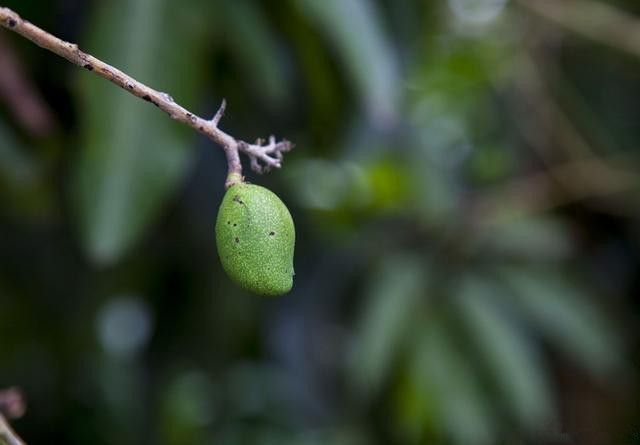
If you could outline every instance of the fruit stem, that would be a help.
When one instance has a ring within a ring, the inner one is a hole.
[[[225,189],[229,189],[230,188],[234,185],[244,182],[244,178],[241,173],[230,171],[229,170],[225,184]]]

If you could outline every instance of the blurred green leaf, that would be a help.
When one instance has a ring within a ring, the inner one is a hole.
[[[494,379],[507,403],[509,409],[524,427],[533,430],[547,424],[553,417],[553,410],[551,388],[544,369],[544,361],[509,311],[504,307],[507,302],[496,297],[503,290],[479,279],[467,278],[456,295],[455,302],[471,335],[471,340],[485,357],[485,362],[494,375]]]
[[[488,255],[530,260],[549,261],[557,261],[568,258],[573,250],[571,234],[566,226],[559,220],[546,217],[532,217],[511,218],[506,222],[489,227],[478,239],[479,247]]]
[[[495,421],[489,402],[481,388],[472,362],[460,352],[453,340],[453,334],[440,319],[431,318],[416,334],[416,347],[411,357],[409,368],[410,377],[418,397],[427,401],[432,398],[433,412],[436,417],[432,422],[438,425],[448,437],[458,444],[475,444],[479,445],[491,443],[494,439],[495,429]],[[425,410],[426,415],[431,411]]]
[[[371,396],[381,389],[383,381],[388,375],[394,359],[403,347],[403,341],[409,333],[415,313],[419,306],[421,299],[426,298],[426,283],[429,272],[426,268],[425,263],[419,258],[403,255],[396,255],[385,259],[382,263],[372,274],[372,278],[367,290],[364,305],[364,312],[357,326],[353,348],[350,360],[350,374],[355,390],[365,397]]]
[[[217,12],[223,14],[226,19],[221,23],[225,30],[224,36],[230,47],[232,55],[240,66],[249,82],[255,86],[255,92],[260,95],[273,106],[281,107],[289,97],[289,92],[282,52],[272,28],[262,8],[255,2],[251,0],[243,1],[228,1],[220,3],[221,9]]]
[[[525,270],[505,267],[500,269],[500,276],[511,288],[510,301],[517,304],[523,316],[527,318],[569,356],[582,363],[597,375],[602,376],[616,367],[620,359],[619,344],[613,328],[590,301],[586,292],[581,292],[571,281],[554,273],[536,271],[530,268]]]
[[[303,10],[329,38],[338,51],[352,81],[374,123],[385,127],[397,120],[397,116],[401,86],[397,61],[385,31],[376,3],[369,0],[297,0]]]
[[[3,212],[10,213],[17,211],[21,216],[39,219],[51,213],[53,205],[53,195],[50,185],[46,181],[44,162],[34,156],[27,146],[21,142],[11,128],[0,119],[0,197],[4,204]]]
[[[361,207],[370,200],[370,191],[362,170],[357,164],[335,162],[319,159],[308,159],[290,163],[284,173],[287,177],[296,198],[302,206],[310,209],[330,211],[346,205],[350,207]],[[353,202],[349,202],[351,197],[355,198]]]
[[[37,164],[29,155],[26,148],[19,143],[16,137],[8,126],[0,119],[0,179],[1,181],[14,187],[23,187],[33,182],[37,175]]]
[[[213,421],[216,414],[217,394],[213,385],[207,375],[199,371],[188,371],[180,374],[168,385],[162,407],[163,420],[161,421],[163,442],[169,444],[200,443],[204,441],[207,426]]]
[[[247,362],[238,364],[230,369],[224,382],[225,392],[228,404],[227,415],[239,418],[263,417],[275,423],[286,425],[292,422],[289,410],[289,406],[296,395],[290,393],[291,384],[290,377],[282,368],[266,363],[254,363]]]
[[[79,83],[81,93],[82,149],[76,168],[76,192],[75,201],[83,243],[90,254],[97,261],[107,263],[117,260],[143,233],[148,226],[158,215],[163,205],[172,194],[186,171],[188,157],[184,131],[154,107],[130,95],[96,76],[81,73]],[[182,36],[189,34],[180,26],[189,23],[179,20],[179,9],[166,0],[138,0],[134,2],[118,0],[100,4],[91,31],[87,47],[93,53],[154,87],[172,92],[185,91],[184,84],[191,84],[198,70],[192,40]],[[188,64],[171,64],[184,56],[191,60]]]

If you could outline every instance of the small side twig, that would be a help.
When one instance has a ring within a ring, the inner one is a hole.
[[[293,145],[285,140],[277,143],[272,138],[266,145],[260,141],[252,144],[237,139],[220,129],[218,125],[226,106],[225,101],[212,119],[203,119],[176,103],[170,95],[151,88],[118,69],[83,51],[75,44],[61,40],[22,18],[16,13],[8,8],[0,6],[0,25],[17,33],[38,45],[66,59],[72,63],[108,80],[132,94],[156,106],[168,114],[171,118],[187,125],[208,137],[221,146],[225,153],[228,165],[227,188],[236,183],[243,181],[242,168],[239,153],[243,152],[249,157],[252,169],[259,173],[268,171],[272,168],[280,168],[282,163],[282,154],[292,149]]]
[[[23,416],[26,410],[26,404],[22,393],[16,388],[11,388],[0,391],[0,445],[25,445],[24,441],[19,437],[11,427],[7,419],[15,419]]]

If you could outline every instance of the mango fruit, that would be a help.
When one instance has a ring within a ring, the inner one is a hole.
[[[228,189],[220,206],[215,228],[218,253],[224,270],[232,280],[248,291],[267,296],[275,296],[287,293],[292,289],[294,271],[293,262],[295,239],[295,230],[292,218],[287,208],[277,195],[262,186],[244,183],[237,183]]]

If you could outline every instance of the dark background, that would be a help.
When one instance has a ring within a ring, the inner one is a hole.
[[[131,0],[17,0],[3,2],[27,19],[156,88],[203,117],[212,116],[223,97],[229,102],[221,128],[246,141],[274,134],[296,142],[282,169],[258,177],[244,168],[249,180],[272,189],[288,205],[296,224],[295,286],[289,295],[268,299],[243,292],[225,276],[218,261],[213,230],[226,172],[223,150],[148,104],[6,30],[0,30],[0,387],[20,386],[29,401],[28,412],[12,424],[28,444],[467,444],[640,444],[638,389],[638,303],[640,250],[640,4],[635,0],[282,0]]]

